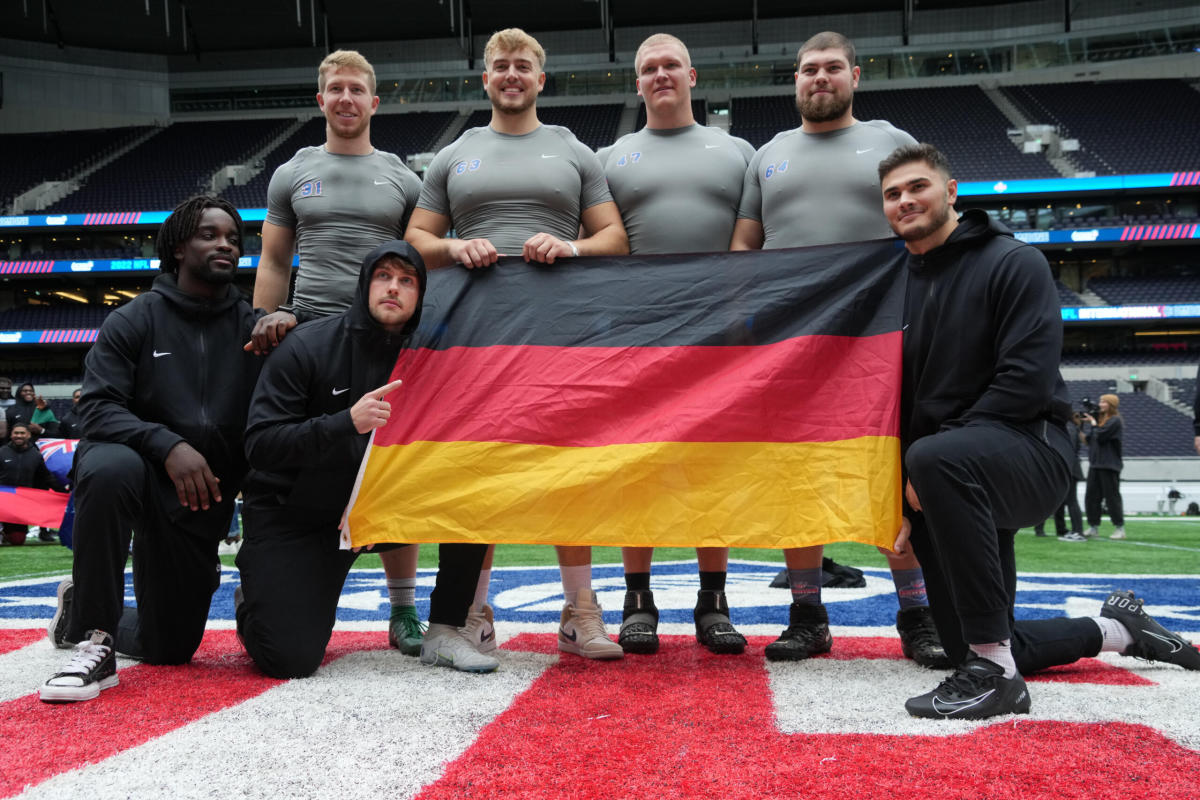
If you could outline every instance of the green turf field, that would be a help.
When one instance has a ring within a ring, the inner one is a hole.
[[[1031,572],[1125,573],[1132,574],[1200,574],[1200,519],[1172,520],[1153,518],[1140,520],[1132,518],[1127,520],[1128,540],[1112,541],[1102,538],[1085,543],[1065,543],[1052,536],[1037,538],[1029,529],[1017,536],[1017,561],[1019,570]],[[68,574],[70,569],[72,553],[56,543],[34,542],[18,547],[0,546],[0,581]],[[496,549],[495,566],[535,566],[556,564],[553,548],[544,546],[501,545]],[[875,548],[856,544],[835,544],[827,547],[827,554],[839,562],[859,566],[885,566],[885,561]],[[733,549],[731,558],[781,562],[782,554],[776,550]],[[681,548],[666,548],[656,551],[656,560],[692,560],[695,551]],[[594,563],[616,563],[621,560],[618,548],[594,548]],[[419,561],[422,567],[436,567],[437,547],[424,546]],[[377,555],[366,553],[357,560],[357,568],[377,568],[381,565]],[[233,566],[233,556],[221,556],[225,564]],[[1112,530],[1107,522],[1101,530],[1104,537]]]

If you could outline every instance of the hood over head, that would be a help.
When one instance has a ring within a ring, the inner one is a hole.
[[[360,270],[357,290],[351,316],[355,328],[371,330],[380,334],[388,334],[371,315],[368,304],[370,279],[375,264],[387,255],[396,256],[416,269],[419,288],[417,305],[412,316],[396,336],[409,337],[419,325],[427,284],[427,272],[421,255],[413,246],[402,240],[392,240],[383,243],[373,249],[364,257]]]

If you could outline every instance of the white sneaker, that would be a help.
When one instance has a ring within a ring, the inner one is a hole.
[[[493,610],[490,605],[484,604],[481,609],[477,609],[473,603],[469,608],[467,618],[464,626],[457,630],[468,639],[478,652],[485,653],[494,651],[497,647],[494,624]]]
[[[1126,533],[1124,527],[1120,526],[1115,528],[1113,532],[1110,536],[1110,539],[1117,540],[1122,540],[1126,538]]]
[[[1089,539],[1097,537],[1098,533],[1098,529],[1095,527],[1089,527],[1083,533],[1084,537]]]
[[[500,662],[493,657],[481,653],[460,629],[444,624],[433,623],[429,625],[421,645],[420,660],[423,664],[447,666],[459,671],[478,673],[488,673],[496,670]]]
[[[560,626],[558,633],[558,650],[594,659],[621,659],[625,655],[622,647],[607,635],[602,617],[602,610],[597,601],[595,591],[588,590],[581,593],[575,604],[565,606],[562,612]]]
[[[62,669],[44,683],[39,692],[40,699],[45,702],[60,703],[84,701],[96,698],[101,690],[115,687],[119,682],[115,665],[115,656],[112,637],[103,631],[88,631],[88,638],[76,645],[74,655]]]

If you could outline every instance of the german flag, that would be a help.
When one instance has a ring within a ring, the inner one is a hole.
[[[490,270],[445,269],[432,274],[415,346],[403,352],[391,377],[402,379],[389,424],[374,433],[350,504],[344,546],[386,542],[503,542],[575,545],[792,547],[839,541],[891,545],[900,517],[898,432],[904,251],[892,241],[774,251],[673,256],[571,259],[549,267],[504,259]]]

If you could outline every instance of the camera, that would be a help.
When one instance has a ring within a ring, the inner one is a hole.
[[[1098,408],[1090,398],[1083,398],[1080,402],[1081,406],[1085,413],[1089,414],[1094,416],[1097,412]]]

